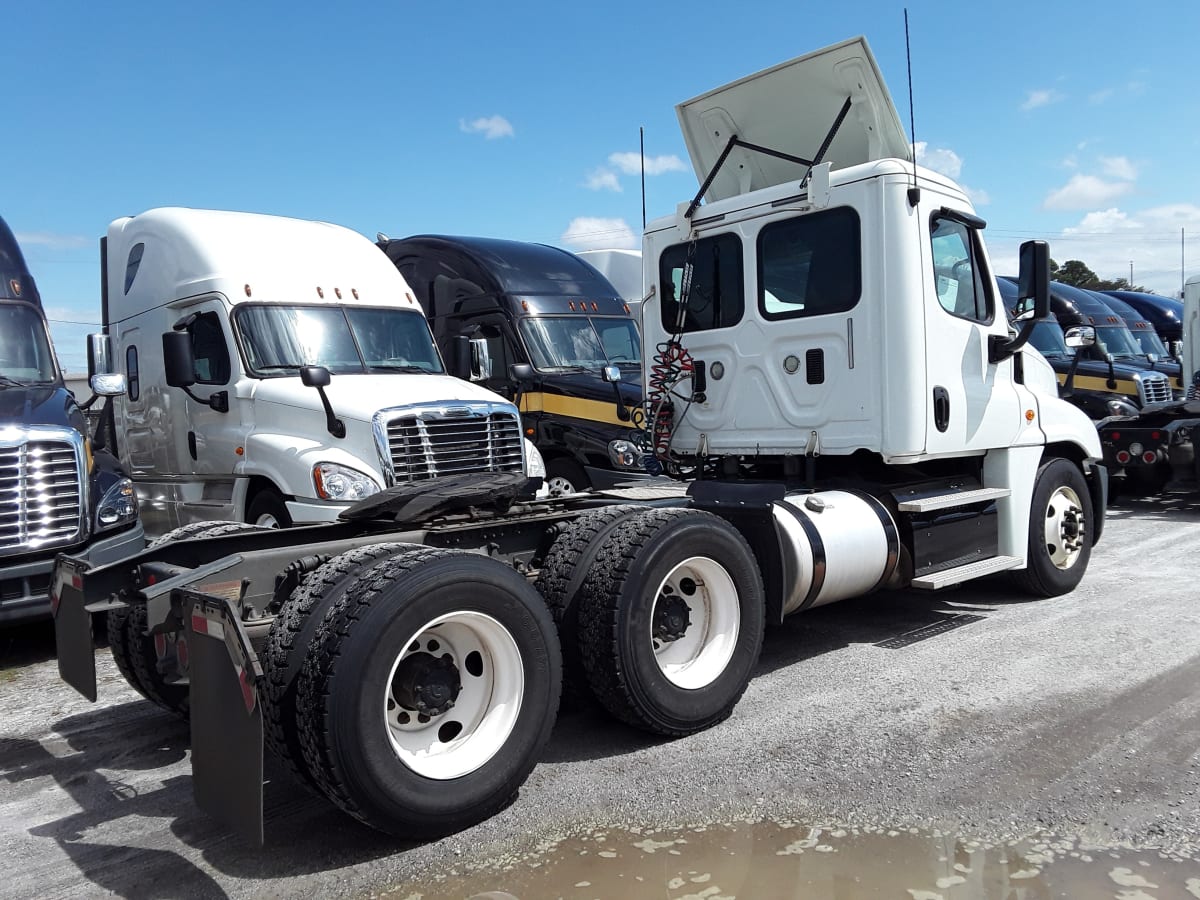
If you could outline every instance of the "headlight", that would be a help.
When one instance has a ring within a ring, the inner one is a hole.
[[[318,497],[323,500],[334,501],[355,502],[379,492],[381,487],[372,477],[351,468],[332,463],[319,463],[314,466],[312,471],[315,490]]]
[[[623,469],[640,468],[642,463],[642,455],[636,446],[628,440],[618,439],[610,442],[608,446],[609,457],[614,467]]]
[[[1137,408],[1127,401],[1119,399],[1111,399],[1106,402],[1107,411],[1110,416],[1135,416],[1139,414]]]
[[[96,513],[96,531],[100,532],[133,522],[138,516],[138,505],[132,482],[128,479],[121,479],[106,491],[101,500]]]
[[[526,470],[525,475],[530,478],[545,478],[546,474],[546,468],[544,460],[540,452],[533,443],[527,438],[523,440],[524,448],[524,457]]]

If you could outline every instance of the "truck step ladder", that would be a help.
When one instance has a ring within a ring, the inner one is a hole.
[[[903,512],[928,512],[941,509],[958,507],[1005,498],[1011,495],[1011,490],[1007,488],[984,488],[965,491],[957,491],[898,502],[898,511]]]
[[[986,575],[1015,568],[1022,563],[1018,557],[998,556],[972,562],[964,565],[914,578],[911,583],[912,588],[935,590],[954,585]]]

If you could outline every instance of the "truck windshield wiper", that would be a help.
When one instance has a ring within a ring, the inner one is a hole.
[[[30,385],[26,383],[12,378],[6,375],[0,374],[0,385],[25,387]]]
[[[301,364],[273,364],[271,365],[263,365],[255,367],[258,371],[270,371],[293,370],[297,370],[301,368]]]
[[[373,371],[378,370],[392,371],[406,373],[429,374],[432,370],[426,368],[418,365],[406,364],[378,363],[380,364],[370,364],[369,369]]]

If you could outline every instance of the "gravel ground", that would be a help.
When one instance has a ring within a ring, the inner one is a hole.
[[[712,730],[677,741],[657,741],[585,709],[563,713],[545,755],[511,808],[473,829],[432,844],[407,845],[371,832],[296,785],[268,761],[265,849],[249,848],[214,825],[192,805],[186,726],[141,700],[121,679],[106,652],[98,653],[101,702],[91,705],[58,681],[48,628],[0,633],[0,896],[74,897],[111,891],[128,896],[364,896],[390,889],[416,888],[440,873],[592,825],[688,825],[752,817],[864,826],[939,828],[969,838],[995,842],[1043,831],[1113,846],[1159,848],[1188,857],[1200,853],[1200,609],[1195,561],[1200,545],[1200,500],[1132,501],[1111,510],[1105,535],[1081,588],[1065,598],[1027,603],[999,581],[938,593],[900,592],[847,602],[792,618],[768,635],[758,673],[731,719]]]

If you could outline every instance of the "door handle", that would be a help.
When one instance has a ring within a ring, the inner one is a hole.
[[[950,416],[950,397],[946,388],[939,386],[934,386],[933,394],[934,423],[938,431],[944,433],[948,428]]]

